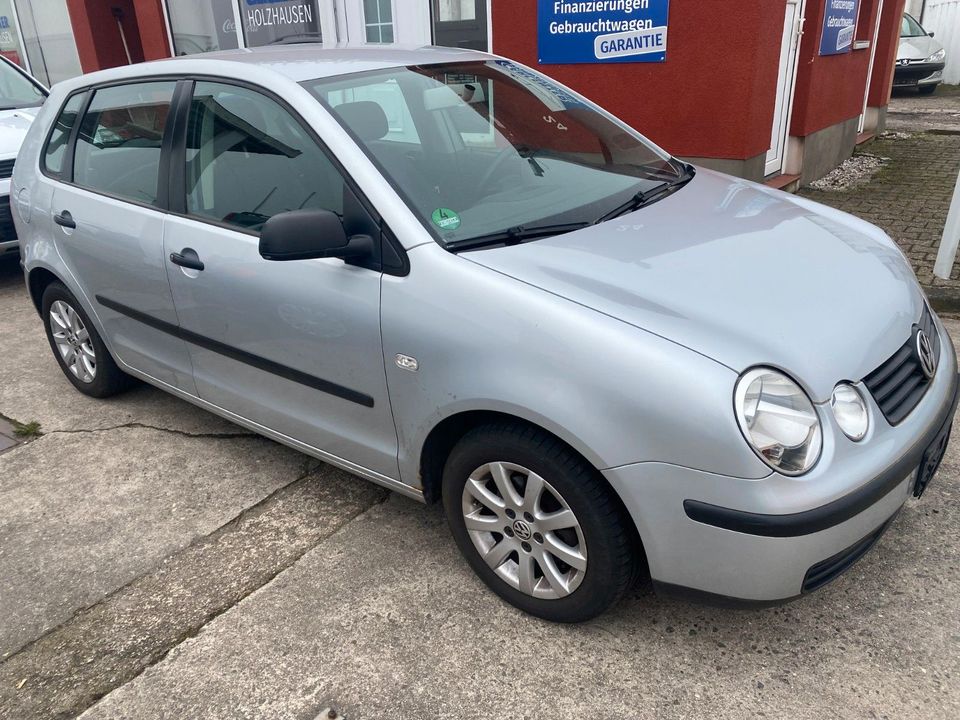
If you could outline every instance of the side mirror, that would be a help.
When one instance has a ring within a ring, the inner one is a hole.
[[[310,209],[281,213],[270,218],[262,228],[259,245],[259,252],[264,259],[275,261],[283,261],[325,258],[340,258],[346,260],[358,260],[373,256],[374,247],[372,238],[365,235],[357,235],[348,239],[341,218],[331,211]]]
[[[928,36],[932,38],[935,37],[935,32],[930,32],[929,31]]]

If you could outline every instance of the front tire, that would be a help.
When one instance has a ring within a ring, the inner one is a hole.
[[[632,522],[601,475],[572,449],[544,431],[518,423],[504,422],[479,427],[467,433],[451,452],[443,472],[443,500],[448,521],[456,543],[475,572],[499,596],[525,612],[555,622],[582,622],[601,614],[623,596],[635,579],[638,559]]]
[[[45,289],[42,298],[42,314],[49,344],[58,363],[67,379],[83,394],[97,398],[105,398],[127,389],[134,380],[119,369],[92,323],[80,304],[64,285],[54,282]]]

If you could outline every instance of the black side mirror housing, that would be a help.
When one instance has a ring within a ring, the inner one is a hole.
[[[281,213],[270,218],[262,228],[259,245],[259,252],[264,259],[275,261],[303,260],[322,258],[339,258],[349,261],[358,261],[374,256],[374,240],[366,235],[358,235],[348,238],[340,217],[329,210],[308,209]]]
[[[929,32],[928,34],[931,38],[935,37],[935,32]]]

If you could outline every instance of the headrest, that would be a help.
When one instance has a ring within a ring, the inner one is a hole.
[[[387,117],[383,109],[378,103],[371,101],[357,101],[342,104],[335,107],[334,111],[343,119],[348,128],[364,141],[377,140],[386,136],[389,130]]]

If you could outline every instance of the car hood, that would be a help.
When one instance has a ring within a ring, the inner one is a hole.
[[[0,111],[0,157],[15,156],[18,152],[26,134],[39,112],[39,108],[22,108],[24,109],[6,110]]]
[[[838,380],[859,381],[906,342],[925,302],[905,257],[881,230],[845,213],[743,180],[700,169],[688,186],[655,204],[611,221],[566,234],[515,246],[465,252],[462,257],[690,348],[739,372],[757,364],[781,367],[798,380],[818,403],[827,400]]]
[[[924,60],[943,48],[942,44],[934,38],[927,36],[901,38],[898,49],[897,59]]]

